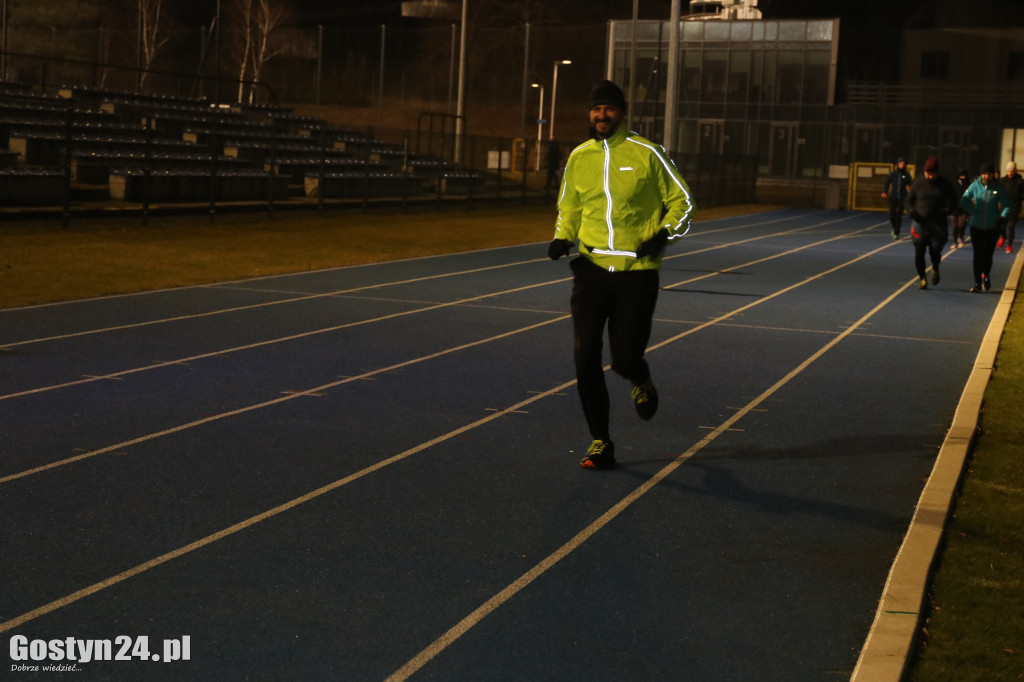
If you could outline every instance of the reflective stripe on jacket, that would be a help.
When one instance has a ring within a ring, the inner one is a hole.
[[[559,196],[555,238],[580,242],[580,253],[604,269],[611,271],[660,269],[661,256],[637,258],[635,251],[642,242],[652,237],[664,227],[668,230],[670,241],[683,236],[688,230],[696,209],[689,188],[662,147],[622,128],[606,140],[591,139],[575,148],[568,157]]]

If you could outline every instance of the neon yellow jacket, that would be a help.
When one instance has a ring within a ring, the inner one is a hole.
[[[609,271],[648,270],[661,268],[661,256],[637,258],[635,251],[642,242],[652,237],[664,227],[669,231],[669,242],[684,236],[697,209],[689,188],[662,147],[621,127],[607,140],[591,139],[576,147],[568,157],[558,202],[555,238],[574,242],[578,237],[580,254]]]

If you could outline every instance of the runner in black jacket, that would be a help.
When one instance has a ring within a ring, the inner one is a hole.
[[[919,288],[926,289],[928,284],[925,274],[925,250],[929,252],[932,268],[932,284],[937,285],[940,280],[941,251],[948,238],[948,217],[956,205],[956,198],[951,183],[939,175],[939,169],[936,157],[929,157],[924,166],[924,177],[918,177],[913,183],[907,196],[906,205],[907,210],[914,222],[911,229],[915,250],[915,266],[920,279]]]
[[[968,170],[962,167],[957,174],[957,179],[954,185],[954,189],[956,200],[956,204],[952,213],[953,232],[952,237],[953,244],[951,248],[955,249],[963,247],[966,244],[964,239],[968,220],[968,214],[960,205],[960,200],[972,181],[968,178]]]
[[[912,178],[906,168],[907,161],[904,157],[900,157],[897,162],[896,167],[888,176],[881,196],[889,201],[889,212],[893,239],[899,239],[901,229],[905,202],[908,190],[912,182]]]

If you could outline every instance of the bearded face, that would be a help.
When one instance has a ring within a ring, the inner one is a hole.
[[[612,136],[618,128],[624,117],[624,112],[616,106],[608,104],[600,104],[591,108],[589,114],[593,135],[597,138],[606,139]]]

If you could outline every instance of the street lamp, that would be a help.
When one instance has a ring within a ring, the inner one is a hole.
[[[537,123],[536,165],[535,169],[538,173],[540,169],[540,164],[542,141],[543,113],[544,101],[544,84],[532,83],[531,88],[539,88],[539,102]]]
[[[557,88],[558,72],[559,66],[572,64],[572,60],[560,60],[554,62],[553,80],[551,102],[551,112],[549,126],[549,137],[554,138],[555,134],[555,109]]]

